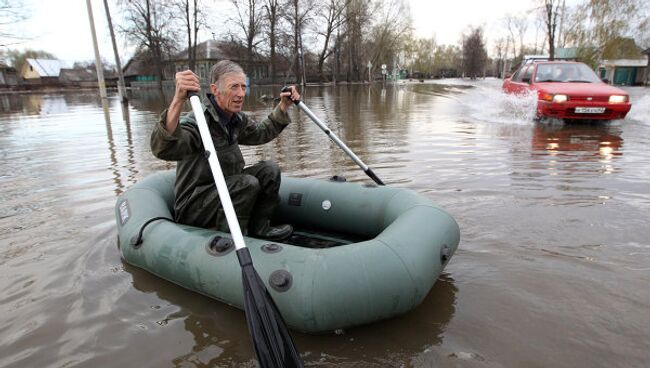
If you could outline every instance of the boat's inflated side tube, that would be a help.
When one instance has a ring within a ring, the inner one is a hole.
[[[368,187],[361,184],[283,177],[280,192],[282,202],[278,211],[278,221],[287,221],[295,226],[351,235],[368,240],[329,248],[315,249],[245,237],[255,268],[267,285],[287,324],[293,328],[310,333],[321,333],[368,323],[407,312],[422,302],[459,244],[459,229],[454,219],[432,203],[429,199],[410,190],[388,187]],[[152,174],[119,196],[116,206],[120,249],[127,262],[182,286],[243,309],[241,273],[233,246],[222,242],[215,248],[212,240],[216,237],[230,238],[228,234],[160,220],[151,223],[143,230],[141,245],[134,241],[146,221],[156,217],[172,217],[174,172]]]

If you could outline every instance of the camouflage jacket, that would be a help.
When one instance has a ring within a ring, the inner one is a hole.
[[[215,190],[214,182],[193,112],[186,113],[182,115],[175,131],[171,134],[164,128],[168,110],[164,110],[153,130],[150,143],[153,155],[158,158],[169,161],[177,161],[175,192],[175,209],[178,214],[184,205],[193,194],[209,190]],[[223,112],[219,113],[213,104],[208,101],[203,106],[206,119],[223,173],[225,177],[242,173],[245,163],[239,145],[257,145],[266,143],[277,137],[290,122],[288,114],[277,107],[262,121],[258,122],[244,113],[235,113],[229,122]],[[208,99],[213,97],[208,93]],[[229,129],[227,124],[232,124]]]

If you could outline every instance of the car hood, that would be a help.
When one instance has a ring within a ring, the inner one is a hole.
[[[547,92],[551,94],[584,95],[598,96],[621,95],[628,95],[626,92],[618,88],[602,83],[560,83],[556,82],[552,83],[536,83],[535,88],[541,91]]]

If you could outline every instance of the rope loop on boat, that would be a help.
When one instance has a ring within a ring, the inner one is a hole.
[[[139,248],[139,247],[143,242],[143,233],[146,227],[151,223],[158,220],[165,220],[173,222],[175,221],[171,219],[166,217],[155,217],[146,221],[141,227],[139,231],[138,235],[131,240],[131,245],[135,248]]]

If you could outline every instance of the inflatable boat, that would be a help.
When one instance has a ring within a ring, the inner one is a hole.
[[[421,303],[454,253],[459,243],[459,228],[454,219],[426,197],[408,189],[346,182],[336,177],[328,181],[283,176],[280,190],[281,202],[273,222],[293,224],[295,231],[290,238],[281,242],[245,237],[255,268],[266,285],[287,324],[294,329],[309,333],[325,333],[373,322],[408,312]],[[173,222],[175,172],[162,172],[146,177],[118,197],[115,209],[118,231],[118,245],[126,262],[186,288],[236,307],[243,309],[241,270],[230,234]]]

